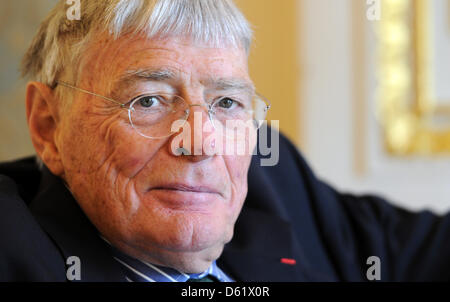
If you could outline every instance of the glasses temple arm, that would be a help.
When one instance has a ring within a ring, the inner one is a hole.
[[[113,102],[120,105],[121,107],[125,107],[125,104],[119,102],[113,99],[97,94],[93,92],[88,91],[81,88],[76,87],[65,82],[59,81],[56,82],[56,83],[66,87],[86,93],[94,96],[99,97],[106,100]]]

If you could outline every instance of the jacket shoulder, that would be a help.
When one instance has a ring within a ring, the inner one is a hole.
[[[22,196],[31,196],[31,191],[34,186],[38,187],[39,183],[26,186],[15,179],[24,180],[30,176],[24,175],[20,175],[20,170],[25,171],[26,165],[18,164],[18,169],[13,169],[13,165],[9,164],[0,166],[0,173],[7,171],[9,175],[19,175],[14,179],[4,174],[0,174],[0,281],[64,281],[64,263],[60,253],[56,247],[34,218]],[[19,186],[22,186],[22,195],[19,192]]]

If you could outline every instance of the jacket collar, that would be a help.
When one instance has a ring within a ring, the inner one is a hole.
[[[40,188],[38,194],[32,202],[30,208],[33,214],[44,229],[53,240],[60,250],[64,258],[64,263],[70,255],[79,257],[81,264],[81,281],[85,282],[100,281],[126,281],[121,268],[112,257],[108,246],[100,237],[97,230],[88,219],[60,178],[55,176],[48,171],[48,169],[44,168]]]
[[[272,189],[272,185],[253,157],[248,176],[248,195],[241,213],[236,223],[234,235],[232,241],[224,247],[224,251],[218,262],[221,267],[238,281],[278,281],[291,282],[329,280],[331,278],[309,267],[308,258],[291,226],[286,210],[283,206],[283,197]]]

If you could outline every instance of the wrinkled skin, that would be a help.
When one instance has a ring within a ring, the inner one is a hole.
[[[250,162],[250,155],[203,155],[177,156],[171,153],[170,143],[173,137],[161,139],[148,139],[138,135],[128,122],[127,111],[106,100],[59,86],[63,95],[74,94],[73,103],[63,112],[57,109],[58,103],[65,100],[56,100],[54,91],[39,83],[31,82],[27,90],[27,114],[32,140],[38,154],[53,173],[63,178],[86,215],[108,241],[129,255],[152,263],[175,268],[188,273],[198,273],[204,271],[221,253],[225,244],[233,237],[233,228],[247,194],[247,174]],[[242,49],[234,47],[215,48],[197,45],[183,38],[149,39],[122,37],[115,41],[103,39],[91,44],[83,58],[83,67],[78,87],[125,102],[140,92],[154,89],[178,94],[191,104],[199,104],[218,93],[210,84],[213,78],[236,78],[251,83],[248,73],[246,52]],[[170,69],[177,77],[160,81],[118,82],[126,70],[142,68]],[[203,112],[203,124],[208,122],[205,110],[201,107],[193,107],[188,122],[193,126],[193,111]],[[203,139],[209,134],[203,132]],[[176,189],[167,187],[174,184]]]

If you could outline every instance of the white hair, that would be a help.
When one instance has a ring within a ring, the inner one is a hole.
[[[74,66],[80,66],[80,62],[84,48],[91,40],[95,32],[108,32],[113,40],[128,33],[145,34],[149,39],[156,37],[185,36],[191,38],[196,43],[205,43],[212,46],[220,46],[229,45],[243,47],[248,54],[252,38],[252,32],[247,21],[231,0],[85,0],[81,0],[81,20],[69,21],[66,14],[69,7],[64,0],[60,0],[41,25],[39,30],[22,61],[22,75],[53,87],[64,71],[70,70]],[[73,68],[70,81],[78,82],[77,71]]]

